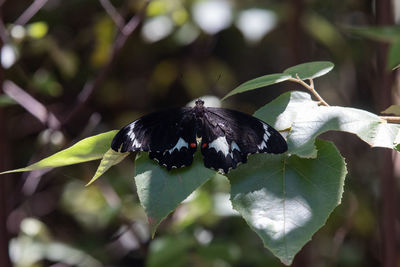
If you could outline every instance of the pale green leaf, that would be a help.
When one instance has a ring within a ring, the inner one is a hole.
[[[280,73],[276,73],[278,74],[271,74],[259,77],[248,81],[240,85],[230,92],[225,96],[221,99],[221,101],[231,96],[236,94],[241,93],[259,88],[278,83],[288,80],[290,77],[289,75]]]
[[[290,265],[294,257],[307,242],[311,240],[312,235],[323,226],[335,207],[340,203],[343,191],[344,180],[347,172],[345,162],[333,144],[327,141],[317,140],[318,156],[314,159],[304,159],[293,155],[288,158],[284,155],[257,154],[249,157],[248,163],[240,166],[228,174],[231,184],[231,200],[234,208],[241,214],[248,224],[260,237],[267,248],[285,264]]]
[[[297,65],[289,68],[284,71],[283,73],[289,75],[294,78],[299,78],[303,80],[308,79],[313,79],[324,75],[330,71],[334,68],[334,64],[332,62],[326,61],[318,61],[314,62],[310,62]]]
[[[254,114],[254,116],[268,123],[273,126],[278,130],[290,129],[293,123],[299,115],[305,114],[311,109],[318,107],[318,102],[312,100],[310,94],[305,92],[297,91],[291,91],[293,92],[288,92],[281,95],[258,110]]]
[[[136,160],[136,172],[135,181],[140,202],[147,215],[153,236],[159,223],[196,189],[214,175],[215,171],[205,168],[200,153],[195,153],[192,166],[175,169],[168,171],[165,167],[161,167],[157,162],[149,159],[146,152],[143,156]]]
[[[400,115],[400,105],[392,105],[386,109],[380,113],[384,114],[387,114]]]
[[[117,130],[114,130],[83,139],[72,146],[48,157],[27,167],[22,168],[3,172],[1,174],[19,172],[29,171],[63,166],[75,164],[94,160],[101,159],[106,152],[110,147],[111,142],[113,138],[117,132]]]
[[[367,143],[372,147],[378,147],[395,148],[395,139],[400,129],[400,125],[396,124],[388,123],[372,113],[363,110],[352,108],[332,106],[319,106],[298,117],[291,127],[291,130],[287,138],[290,153],[294,153],[302,157],[315,157],[317,152],[314,145],[315,138],[322,133],[331,130],[348,132],[355,134],[361,139]]]
[[[121,162],[124,158],[130,154],[129,152],[123,153],[117,152],[110,148],[103,156],[103,157],[97,169],[95,174],[92,179],[88,182],[86,186],[90,185],[109,169],[111,167]]]

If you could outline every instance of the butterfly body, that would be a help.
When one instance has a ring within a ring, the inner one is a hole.
[[[114,138],[111,145],[112,149],[122,152],[139,151],[149,152],[149,157],[155,160],[161,165],[166,166],[168,170],[191,165],[193,161],[193,155],[197,148],[197,140],[201,140],[200,147],[205,166],[226,173],[232,168],[236,168],[239,163],[246,163],[248,154],[261,153],[270,153],[279,154],[287,151],[287,145],[281,134],[261,120],[241,112],[222,108],[205,107],[203,100],[197,100],[194,108],[188,107],[171,109],[152,113],[142,117],[121,129]]]

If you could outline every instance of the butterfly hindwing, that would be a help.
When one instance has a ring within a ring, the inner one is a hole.
[[[237,111],[219,108],[207,108],[204,119],[202,142],[202,152],[204,159],[204,163],[206,167],[221,170],[226,173],[232,168],[236,168],[239,163],[246,163],[248,154],[261,153],[284,153],[287,149],[287,145],[284,139],[277,131],[267,124],[256,118],[246,114]]]
[[[190,165],[193,160],[193,155],[195,148],[191,147],[191,144],[196,144],[196,136],[195,129],[192,125],[193,118],[190,112],[191,108],[180,108],[178,109],[173,109],[152,113],[137,120],[126,126],[118,132],[113,141],[111,146],[114,150],[122,152],[139,151],[145,151],[150,152],[150,158],[155,159],[160,165],[164,165],[169,169],[176,167],[177,168]]]

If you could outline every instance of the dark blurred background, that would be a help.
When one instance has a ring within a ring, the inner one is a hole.
[[[293,65],[309,61],[326,60],[334,62],[336,66],[331,73],[315,81],[317,90],[329,104],[354,107],[378,113],[390,105],[398,102],[399,82],[393,70],[387,70],[386,64],[389,44],[364,38],[347,30],[351,26],[379,26],[400,23],[400,1],[340,0],[275,0],[214,0],[210,1],[158,0],[149,1],[129,0],[29,0],[1,0],[0,6],[1,69],[0,81],[3,85],[0,94],[0,171],[25,166],[64,148],[85,137],[121,127],[146,113],[166,107],[181,106],[198,97],[209,95],[220,98],[243,82],[262,75],[279,72]],[[219,176],[212,179],[194,193],[164,221],[152,240],[144,212],[139,203],[134,185],[132,157],[110,170],[92,186],[84,187],[95,172],[98,161],[51,170],[0,176],[0,266],[219,266],[283,266],[264,246],[261,240],[229,206],[229,181]],[[295,258],[293,266],[399,266],[399,210],[397,180],[400,170],[396,163],[397,153],[383,149],[371,148],[353,135],[329,133],[322,136],[334,141],[346,159],[349,172],[346,181],[344,198],[323,227]],[[232,97],[223,102],[223,106],[251,113],[284,92],[302,88],[290,83],[283,83]]]

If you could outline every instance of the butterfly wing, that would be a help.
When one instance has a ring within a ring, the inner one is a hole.
[[[193,125],[192,113],[190,108],[178,108],[152,113],[140,118],[121,129],[116,135],[113,140],[111,146],[113,150],[122,152],[139,151],[145,151],[150,152],[149,157],[155,160],[161,165],[166,166],[168,170],[172,168],[177,168],[190,165],[193,160],[193,154],[196,148],[190,144],[196,144],[196,134]]]
[[[231,168],[235,169],[239,163],[246,163],[248,154],[261,153],[271,153],[278,154],[286,152],[288,148],[285,140],[275,129],[266,123],[250,115],[237,111],[220,108],[207,108],[204,117],[201,149],[206,167],[222,171],[226,174]]]

